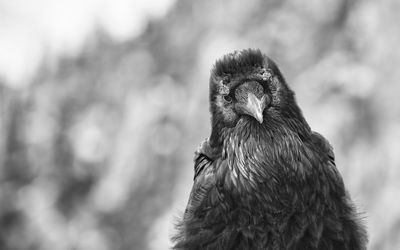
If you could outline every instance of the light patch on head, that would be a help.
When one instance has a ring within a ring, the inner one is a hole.
[[[228,86],[225,85],[223,80],[219,81],[217,89],[218,93],[222,95],[228,95],[230,91]]]
[[[263,81],[267,81],[271,79],[272,75],[269,71],[264,71],[264,72],[261,76],[263,80]]]
[[[216,105],[221,108],[224,108],[224,102],[221,96],[216,96]]]
[[[273,76],[271,82],[270,87],[272,94],[272,98],[271,103],[274,105],[278,105],[280,103],[280,99],[279,94],[281,90],[281,84],[277,76]]]
[[[259,75],[263,81],[270,81],[272,77],[272,75],[271,71],[264,68],[263,68],[259,71],[258,75],[259,73]]]

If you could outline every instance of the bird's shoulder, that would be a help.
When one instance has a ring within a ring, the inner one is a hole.
[[[186,213],[198,208],[201,207],[205,200],[209,198],[211,192],[216,185],[214,160],[217,156],[217,152],[211,147],[208,138],[201,143],[200,147],[196,150],[194,160],[194,180],[193,185],[189,199]]]
[[[329,142],[321,135],[319,133],[313,132],[312,138],[315,145],[316,145],[322,150],[321,153],[327,155],[328,160],[324,161],[326,162],[321,169],[323,173],[322,178],[324,178],[324,185],[330,187],[330,199],[328,199],[328,208],[324,215],[324,231],[325,236],[322,240],[321,245],[328,245],[333,244],[329,241],[335,241],[340,249],[366,249],[366,244],[368,240],[366,231],[359,214],[356,211],[356,209],[352,203],[348,194],[345,189],[343,180],[337,168],[336,167],[333,149]]]
[[[328,157],[329,163],[335,166],[336,166],[335,161],[335,157],[334,153],[333,148],[326,138],[325,140],[325,138],[322,135],[317,132],[313,131],[311,135],[311,137],[313,144],[317,146],[320,150],[322,154],[324,154]]]
[[[200,144],[199,148],[195,151],[194,163],[194,181],[199,176],[209,171],[214,161],[218,156],[218,152],[212,147],[211,146],[208,138],[207,138]]]
[[[333,148],[329,142],[320,134],[316,132],[312,132],[312,136],[311,136],[313,144],[317,147],[321,157],[322,157],[323,164],[321,164],[321,169],[320,169],[325,177],[328,184],[338,192],[342,194],[344,193],[344,185],[342,177],[338,170],[336,166],[335,160],[335,156]]]

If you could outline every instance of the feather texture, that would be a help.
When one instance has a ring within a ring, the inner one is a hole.
[[[212,133],[210,138],[203,142],[195,157],[195,174],[193,186],[187,207],[176,236],[174,249],[345,249],[353,250],[366,249],[367,236],[348,194],[345,190],[342,178],[336,168],[332,149],[328,142],[318,133],[311,131],[295,101],[293,92],[289,89],[276,65],[258,50],[248,50],[226,56],[216,63],[210,82],[211,87],[222,78],[230,80],[230,91],[241,84],[238,79],[255,77],[264,68],[272,74],[267,83],[260,83],[271,97],[272,103],[263,113],[265,121],[261,124],[250,116],[237,114],[236,121],[223,119],[224,113],[217,110],[219,106],[213,106],[215,91],[212,87],[210,95],[212,119]]]

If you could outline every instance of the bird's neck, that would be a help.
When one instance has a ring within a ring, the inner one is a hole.
[[[240,119],[234,127],[220,129],[213,136],[219,136],[210,141],[211,146],[216,145],[220,148],[222,158],[227,161],[227,172],[235,184],[244,186],[249,185],[255,186],[259,183],[264,183],[274,178],[286,179],[286,175],[295,173],[304,174],[304,170],[299,171],[292,169],[298,166],[298,159],[304,159],[309,162],[307,153],[308,145],[304,141],[307,136],[307,131],[299,131],[289,125],[271,121],[267,123],[260,124],[252,118],[245,117]],[[300,167],[311,169],[312,165],[304,165]],[[243,183],[236,183],[240,181]]]

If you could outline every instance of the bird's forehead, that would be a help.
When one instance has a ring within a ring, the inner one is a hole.
[[[257,68],[245,74],[241,74],[233,75],[234,74],[224,76],[219,78],[217,82],[218,87],[217,87],[219,94],[226,95],[230,93],[234,93],[238,89],[245,89],[254,91],[257,90],[257,91],[264,88],[271,82],[273,78],[273,74],[271,70],[264,68]]]
[[[254,81],[250,81],[242,84],[236,88],[234,94],[236,99],[239,100],[246,101],[248,97],[248,93],[252,93],[258,98],[262,98],[263,94],[264,96],[265,88],[258,82]]]
[[[248,80],[263,81],[267,81],[271,79],[273,75],[273,70],[265,66],[260,66],[258,67],[253,67],[248,69],[244,72],[238,72],[220,75],[219,77],[223,82],[225,84],[229,86],[230,85],[232,86],[240,84],[245,81]]]
[[[246,81],[240,85],[235,89],[235,93],[242,92],[255,92],[253,93],[263,92],[263,88],[261,84],[259,82],[255,81]]]

